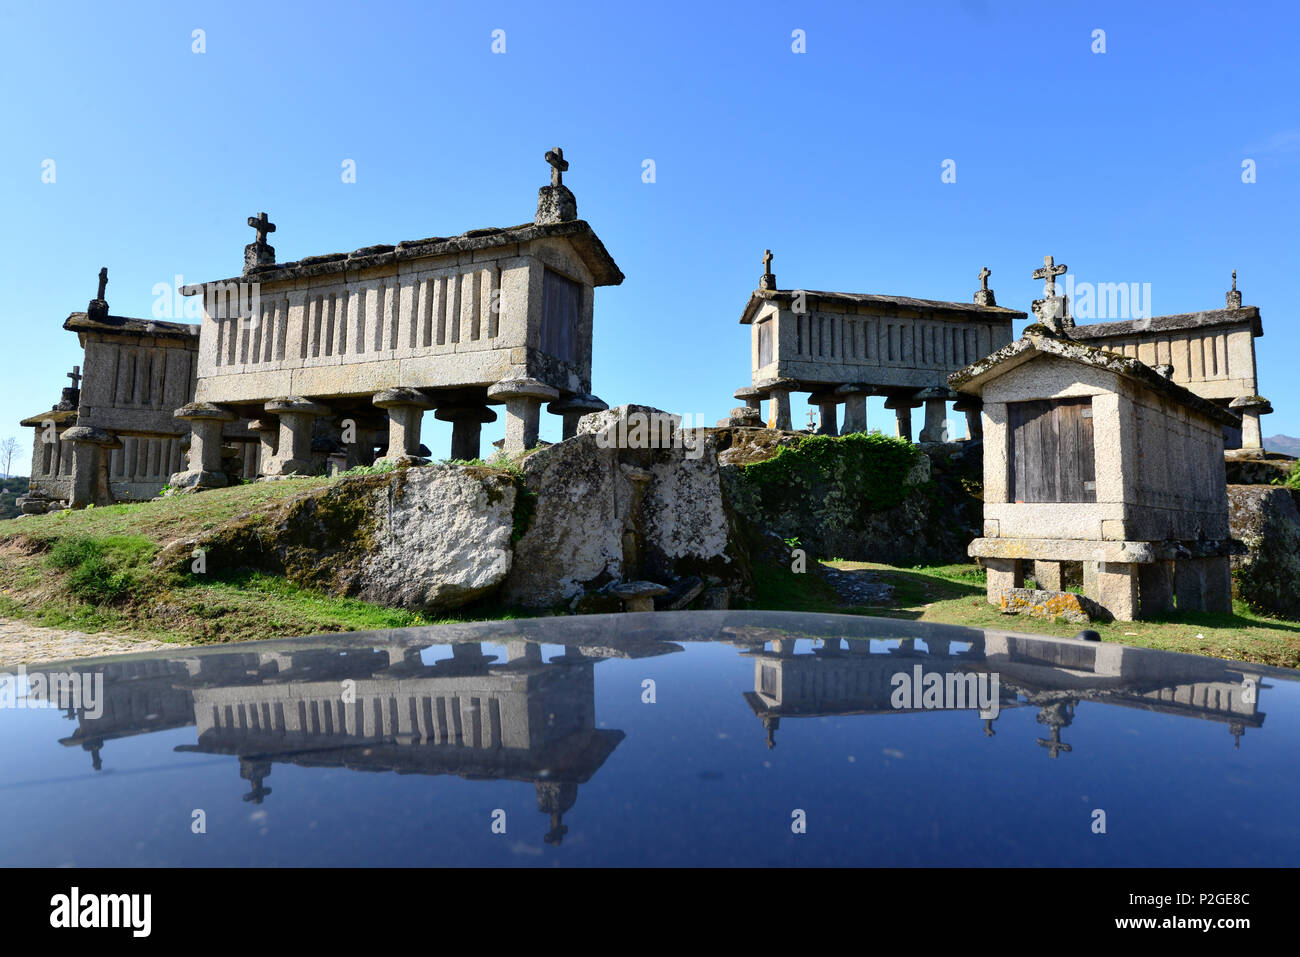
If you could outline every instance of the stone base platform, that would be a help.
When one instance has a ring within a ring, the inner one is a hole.
[[[972,541],[967,553],[980,560],[987,572],[987,601],[1003,608],[1005,592],[1023,589],[1027,570],[1032,574],[1041,591],[1063,591],[1067,563],[1081,564],[1084,595],[1117,621],[1156,617],[1174,611],[1232,611],[1231,541],[1182,542],[1145,542],[983,538]]]

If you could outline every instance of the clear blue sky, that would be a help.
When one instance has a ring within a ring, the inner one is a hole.
[[[98,267],[108,265],[113,313],[150,316],[155,283],[223,278],[240,272],[249,215],[265,209],[280,228],[272,237],[280,260],[532,220],[547,147],[564,146],[580,216],[592,224],[628,278],[597,293],[593,389],[610,403],[641,402],[680,413],[725,416],[734,389],[748,382],[749,330],[736,322],[770,246],[779,285],[969,301],[985,264],[1000,304],[1025,310],[1042,288],[1029,274],[1050,252],[1082,281],[1150,283],[1155,314],[1221,307],[1235,266],[1247,303],[1261,307],[1266,335],[1258,341],[1260,388],[1276,407],[1263,431],[1300,435],[1300,378],[1291,372],[1299,340],[1286,287],[1296,267],[1300,171],[1300,5],[1178,3],[1057,5],[1006,3],[551,3],[7,4],[0,56],[4,84],[0,264],[4,301],[0,435],[29,437],[16,421],[50,407],[79,351],[60,323],[93,296]],[[1256,160],[1257,183],[1242,183],[1241,162]],[[1093,29],[1105,29],[1106,53],[1091,53]],[[941,183],[943,160],[956,161],[957,182]],[[806,54],[791,52],[793,30],[806,31]],[[426,428],[426,441],[444,455],[446,436]],[[657,183],[641,182],[645,158],[656,162]],[[345,159],[356,161],[357,183],[340,180]],[[191,52],[195,28],[206,31],[206,53]],[[494,29],[505,30],[506,53],[491,52]],[[44,160],[55,160],[55,183],[42,183]],[[542,437],[557,438],[558,421],[546,421]],[[890,426],[876,403],[871,426]]]

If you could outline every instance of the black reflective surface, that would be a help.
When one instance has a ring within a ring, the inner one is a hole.
[[[1300,864],[1297,822],[1300,692],[1293,671],[1099,644],[879,619],[775,613],[685,612],[495,622],[196,649],[31,670],[32,692],[0,708],[0,865],[826,865],[1267,866]],[[36,706],[56,696],[51,679],[70,673],[99,695],[62,710]],[[956,699],[963,690],[994,692],[998,702]]]

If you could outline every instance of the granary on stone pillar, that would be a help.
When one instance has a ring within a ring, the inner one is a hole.
[[[263,214],[249,219],[258,236],[246,251],[243,275],[184,288],[185,295],[203,295],[204,307],[196,399],[258,420],[269,433],[279,417],[275,455],[259,469],[263,476],[285,475],[303,465],[292,436],[302,430],[331,435],[346,449],[362,444],[354,459],[367,463],[378,453],[399,461],[413,459],[424,411],[454,424],[452,458],[478,458],[480,425],[495,418],[488,405],[505,406],[507,453],[536,446],[542,404],[565,418],[566,437],[582,413],[605,408],[590,392],[594,288],[622,283],[623,275],[589,224],[577,218],[575,198],[562,179],[569,164],[558,147],[545,153],[552,181],[540,189],[535,221],[514,227],[477,229],[452,237],[432,237],[277,263],[264,237],[274,226]],[[190,484],[202,469],[194,462],[176,484]]]
[[[885,407],[894,412],[893,433],[912,440],[912,408],[926,407],[925,427],[918,438],[923,442],[946,442],[947,403],[959,398],[947,388],[947,376],[1012,341],[1013,321],[1027,314],[998,306],[987,284],[989,269],[980,272],[981,287],[970,304],[896,296],[777,288],[770,249],[763,256],[764,272],[742,313],[740,323],[751,327],[751,383],[734,394],[750,408],[761,409],[762,400],[769,401],[768,427],[791,430],[790,393],[805,392],[820,411],[820,433],[834,435],[867,430],[866,397],[885,396]],[[843,425],[839,423],[838,405],[844,404]]]
[[[98,292],[85,311],[70,314],[63,328],[76,333],[83,352],[81,364],[67,375],[73,381],[53,410],[24,419],[21,424],[34,429],[32,485],[34,503],[42,498],[75,506],[154,498],[183,463],[189,438],[186,427],[173,417],[173,412],[193,399],[199,346],[199,326],[182,323],[111,315],[106,299],[107,269],[100,269]],[[256,439],[232,420],[215,440],[218,455],[224,446],[228,458],[255,467]]]
[[[1231,610],[1230,540],[1221,429],[1238,421],[1235,414],[1201,397],[1138,360],[1102,350],[1069,338],[1068,304],[1052,290],[1033,305],[1040,322],[1028,326],[1022,338],[949,377],[952,389],[981,400],[984,441],[984,533],[968,549],[986,567],[988,601],[1001,605],[1006,589],[1019,588],[1031,574],[1041,589],[1059,592],[1071,564],[1077,564],[1086,595],[1119,621],[1154,616],[1173,610]]]
[[[1234,269],[1231,288],[1226,294],[1225,308],[1190,313],[1074,326],[1069,333],[1074,339],[1134,358],[1152,367],[1171,365],[1173,380],[1211,402],[1233,410],[1242,418],[1240,427],[1225,427],[1225,441],[1229,449],[1262,450],[1261,415],[1272,412],[1270,401],[1258,394],[1254,339],[1263,335],[1259,308],[1243,305]]]

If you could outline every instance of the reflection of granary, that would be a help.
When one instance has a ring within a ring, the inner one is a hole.
[[[478,641],[451,644],[450,655],[427,663],[419,647],[403,645],[198,654],[173,660],[152,659],[105,664],[104,713],[96,720],[79,713],[79,729],[60,743],[90,750],[94,768],[102,767],[100,751],[107,740],[195,724],[199,742],[177,750],[235,756],[249,788],[243,799],[260,805],[273,794],[266,782],[275,763],[411,774],[455,774],[469,779],[531,781],[536,787],[539,809],[551,819],[546,841],[558,844],[567,830],[561,818],[577,801],[578,786],[590,779],[622,740],[623,732],[595,727],[594,658],[574,646],[545,662],[536,642],[508,641],[506,662],[484,653]],[[641,642],[625,652],[635,656],[680,650],[679,646]]]
[[[898,647],[873,653],[870,642],[827,638],[822,646],[805,653],[796,653],[794,640],[773,640],[773,651],[757,650],[746,653],[754,659],[754,691],[744,694],[747,703],[764,724],[769,748],[775,747],[775,734],[782,718],[801,718],[840,715],[917,713],[919,709],[895,707],[891,702],[893,676],[919,662],[929,670],[966,670],[965,661],[980,662],[981,656],[968,650],[949,655],[947,640],[930,644],[927,652],[916,651],[913,640],[905,638]],[[1015,697],[1000,694],[1000,707],[1015,707]]]
[[[1261,728],[1265,715],[1258,710],[1258,694],[1263,685],[1246,664],[1237,669],[1200,659],[1111,644],[1065,641],[1022,636],[990,634],[984,643],[985,667],[1000,674],[1002,686],[1025,696],[1027,702],[1040,708],[1037,721],[1050,729],[1049,739],[1038,739],[1052,757],[1072,749],[1060,739],[1060,729],[1072,724],[1076,702],[1081,700],[1227,723],[1236,744],[1247,727]]]
[[[1258,710],[1258,694],[1264,686],[1246,665],[1239,670],[1205,660],[1118,645],[991,632],[972,632],[971,648],[955,653],[927,638],[929,651],[917,651],[909,638],[892,648],[872,651],[870,641],[827,638],[824,647],[796,654],[793,640],[772,640],[773,649],[746,652],[754,658],[754,690],[743,695],[766,730],[769,749],[783,718],[916,713],[915,709],[893,707],[891,677],[920,663],[927,672],[999,675],[999,711],[1028,704],[1039,708],[1035,721],[1048,729],[1036,742],[1053,758],[1073,750],[1060,733],[1074,722],[1076,704],[1081,700],[1226,723],[1236,742],[1248,727],[1261,728],[1265,715]],[[985,718],[984,733],[992,737],[996,719]]]
[[[791,430],[790,392],[809,392],[809,402],[820,408],[820,433],[833,435],[867,431],[866,400],[869,395],[885,395],[885,408],[895,411],[897,435],[912,439],[912,409],[925,405],[925,425],[918,438],[923,442],[946,441],[946,403],[959,397],[947,387],[946,376],[1011,341],[1013,320],[1025,318],[1025,313],[997,306],[987,283],[988,269],[981,271],[982,289],[975,293],[974,303],[943,302],[898,296],[777,289],[769,250],[763,258],[765,271],[743,312],[739,323],[751,326],[751,384],[734,395],[761,414],[761,402],[770,399],[769,427]],[[978,405],[956,405],[957,411],[966,411],[971,437],[978,437]],[[837,405],[845,406],[842,430],[837,423]]]

